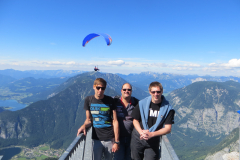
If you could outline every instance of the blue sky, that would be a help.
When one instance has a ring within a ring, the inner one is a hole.
[[[129,74],[149,71],[163,73],[190,74],[221,76],[240,76],[240,0],[234,0],[137,0],[89,0],[85,1],[79,0],[0,0],[0,69],[35,70],[53,70],[57,69],[70,70],[78,70],[91,71],[96,64],[102,72]],[[82,40],[90,33],[108,33],[112,38],[112,44],[108,47],[103,37],[98,37],[89,42],[86,47],[82,47]]]

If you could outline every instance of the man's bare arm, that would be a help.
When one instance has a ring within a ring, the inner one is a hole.
[[[135,119],[133,119],[133,124],[135,128],[141,136],[142,132],[142,131],[139,121]]]
[[[172,124],[165,124],[165,127],[158,130],[154,132],[149,132],[149,130],[143,130],[144,136],[142,137],[146,140],[150,139],[150,138],[163,135],[167,134],[171,132]]]
[[[115,138],[116,143],[117,142],[119,142],[119,124],[117,118],[116,110],[113,110],[113,126]],[[116,152],[119,148],[118,144],[114,143],[112,148],[112,152]]]
[[[88,110],[86,110],[86,119],[83,125],[78,129],[77,136],[82,132],[84,133],[85,136],[86,134],[86,129],[90,127],[92,123],[91,120],[90,115],[90,111]]]

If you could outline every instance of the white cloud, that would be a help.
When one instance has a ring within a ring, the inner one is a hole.
[[[171,66],[173,70],[184,71],[182,70],[191,71],[197,69],[199,69],[203,67],[199,64],[191,63],[188,62],[187,64],[179,64],[171,65]]]
[[[151,66],[156,67],[168,67],[168,65],[164,63],[152,63]]]
[[[171,73],[186,74],[198,74],[207,75],[205,74],[214,75],[239,75],[240,69],[240,59],[231,59],[225,63],[218,63],[214,62],[207,64],[205,63],[199,64],[191,62],[174,60],[169,62],[162,63],[158,62],[153,63],[153,61],[145,60],[146,61],[127,60],[122,59],[116,60],[111,60],[107,59],[99,61],[100,60],[92,61],[88,60],[74,61],[57,60],[53,61],[43,60],[25,61],[15,60],[11,59],[11,61],[2,59],[0,59],[0,68],[28,69],[42,69],[46,68],[53,69],[69,69],[92,70],[93,66],[98,66],[102,71],[111,72],[118,72],[126,73],[131,71],[132,73],[148,71],[167,72]]]
[[[69,65],[73,65],[77,63],[73,61],[68,62],[65,64]]]
[[[187,70],[185,71],[189,70],[187,71],[192,70],[193,70],[193,68],[187,67],[173,67],[172,69],[181,71],[179,70]]]
[[[126,63],[122,60],[117,60],[115,61],[111,61],[107,62],[107,64],[112,65],[116,65],[120,66]]]
[[[20,64],[16,62],[13,62],[12,65],[14,65],[18,66]]]
[[[198,64],[197,64],[189,64],[187,65],[191,67],[198,68],[202,66]]]
[[[77,63],[73,61],[66,62],[54,61],[32,61],[32,63],[37,64],[45,64],[49,66],[52,65],[74,65]]]
[[[67,63],[63,62],[55,61],[52,61],[48,62],[43,62],[43,64],[54,65],[62,65]]]
[[[229,60],[229,61],[226,65],[226,66],[231,67],[240,67],[240,59],[233,59]]]
[[[226,63],[211,63],[208,65],[210,68],[221,69],[221,70],[225,69],[229,70],[230,69],[235,69],[240,68],[240,59],[232,59],[230,60]]]

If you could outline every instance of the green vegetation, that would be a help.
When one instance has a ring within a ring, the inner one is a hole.
[[[95,78],[101,77],[107,80],[108,86],[105,92],[106,95],[114,96],[120,94],[121,86],[126,81],[115,75],[111,74],[102,74],[98,72],[91,72],[75,76],[48,93],[59,93],[54,96],[46,100],[38,101],[21,110],[13,112],[4,111],[4,113],[0,113],[0,122],[3,130],[7,130],[10,127],[5,124],[11,124],[15,126],[19,126],[22,130],[18,131],[5,131],[14,138],[4,139],[0,139],[0,147],[4,147],[14,145],[24,145],[30,148],[46,143],[50,145],[51,149],[67,148],[76,136],[76,132],[85,119],[85,112],[83,108],[84,102],[84,98],[89,95],[93,95],[92,85]],[[234,102],[235,99],[240,99],[239,96],[240,88],[239,83],[233,82],[217,83],[219,82],[196,82],[184,88],[173,91],[181,100],[178,105],[173,106],[176,111],[183,106],[191,108],[195,110],[207,108],[212,108],[215,101],[226,106],[232,106],[226,108],[226,112],[239,109],[239,108]],[[191,118],[192,112],[181,119],[176,115],[172,133],[167,136],[180,159],[188,160],[197,159],[203,159],[211,149],[225,138],[224,134],[219,135],[215,138],[214,133],[209,132],[207,136],[203,131],[195,131],[189,128],[185,129],[180,127],[179,126],[187,121]],[[222,98],[220,99],[213,97],[214,93],[209,94],[209,89],[213,89],[214,90],[219,89],[226,90],[229,94],[223,94]],[[133,88],[134,93],[140,98],[149,94],[142,91],[137,88]],[[172,94],[168,94],[167,98],[172,105],[173,99]],[[38,149],[41,151],[45,151],[50,149],[45,146]],[[23,135],[24,138],[17,139],[16,134]],[[15,90],[20,92],[21,90],[20,84]],[[41,94],[47,92],[42,92],[37,95],[45,96],[50,94]],[[30,84],[28,80],[24,86],[29,87]],[[26,91],[30,91],[32,89],[26,87]],[[35,94],[35,98],[37,99],[40,97]],[[39,156],[34,150],[34,154]]]
[[[38,149],[41,149],[39,150],[45,151],[50,149],[50,147],[48,146],[44,146]]]
[[[58,160],[58,158],[57,158],[48,157],[48,158],[43,159],[45,160]]]
[[[180,160],[203,160],[206,156],[208,152],[208,150],[212,148],[213,147],[204,147],[190,148],[185,146],[180,150],[175,150]]]
[[[24,134],[30,135],[23,138],[17,139],[0,139],[0,147],[8,146],[13,145],[24,145],[28,147],[33,147],[41,145],[39,144],[49,143],[52,148],[67,148],[76,136],[76,133],[80,125],[84,122],[85,118],[85,111],[83,110],[84,98],[89,95],[93,95],[94,93],[92,87],[95,77],[103,77],[108,80],[108,86],[118,86],[120,92],[120,88],[122,87],[118,85],[126,82],[112,74],[106,74],[96,73],[92,76],[87,75],[89,74],[74,77],[69,79],[62,87],[68,87],[53,97],[46,100],[38,101],[21,110],[13,112],[4,112],[4,114],[0,113],[0,121],[5,124],[12,123],[21,126],[23,129],[20,134],[26,135]],[[111,96],[118,95],[118,93],[108,87],[104,93]],[[1,128],[6,130],[5,126]]]
[[[208,146],[196,147],[196,148],[185,146],[187,145],[182,146],[182,148],[176,148],[175,150],[179,158],[179,159],[188,160],[202,160],[206,158],[206,156],[210,154],[211,155],[219,151],[220,151],[231,144],[236,142],[238,140],[239,136],[239,128],[235,128],[231,133],[231,134],[224,138],[218,145],[214,146]]]
[[[10,76],[0,74],[0,86],[3,86],[9,84],[11,82],[15,81],[16,79]]]
[[[226,137],[216,146],[210,150],[209,154],[213,154],[219,151],[220,151],[231,144],[236,142],[239,138],[239,128],[234,129],[227,137]]]
[[[47,95],[49,95],[48,93],[54,92],[53,91],[53,89],[61,84],[67,80],[67,78],[60,78],[42,79],[44,78],[37,79],[29,77],[30,78],[19,79],[21,80],[15,80],[14,82],[6,84],[2,86],[0,84],[0,99],[3,100],[13,99],[29,104],[36,101],[44,99],[47,99]]]
[[[43,155],[40,157],[36,159],[38,160],[42,160],[48,158],[48,156]]]
[[[28,148],[21,146],[18,147],[21,148],[21,152],[15,155],[10,159],[14,160],[18,160],[20,159],[24,160],[28,159],[37,160],[51,159],[54,160],[61,156],[64,151],[64,150],[61,149],[59,150],[50,149],[49,145],[45,144],[39,146],[31,148]],[[42,150],[43,148],[44,150],[44,151]],[[48,150],[45,150],[46,149]]]
[[[27,97],[33,95],[30,93],[22,93],[12,92],[9,88],[5,87],[0,87],[0,99],[3,100],[7,100],[11,99],[20,100]]]
[[[5,109],[4,107],[0,107],[0,113],[6,110]]]
[[[6,107],[0,106],[0,108],[2,108],[4,110],[9,110],[13,108],[11,107]]]
[[[187,127],[186,128],[178,127],[182,124],[186,124],[186,122],[195,123],[199,121],[190,121],[193,120],[193,111],[199,111],[210,108],[215,109],[214,104],[220,104],[223,106],[225,106],[223,114],[239,110],[239,106],[234,102],[240,99],[240,83],[232,81],[222,82],[213,82],[207,81],[203,82],[196,82],[184,88],[176,90],[171,94],[168,95],[167,98],[169,100],[170,104],[174,104],[173,98],[178,97],[179,103],[174,106],[175,111],[184,107],[191,109],[191,113],[186,113],[185,117],[182,117],[176,112],[175,117],[175,123],[173,126],[172,133],[168,136],[171,143],[177,154],[180,158],[186,160],[199,159],[204,159],[211,149],[211,153],[212,152],[215,152],[235,141],[238,136],[236,135],[231,137],[233,137],[230,142],[228,138],[228,140],[222,141],[226,136],[224,132],[220,133],[209,132],[210,128],[201,128],[202,126],[198,124],[194,125],[197,127],[200,126],[194,130]],[[218,145],[218,147],[212,150],[220,141],[222,145]],[[213,124],[215,126],[214,122],[208,122]],[[208,118],[206,114],[204,118]],[[220,94],[222,96],[216,96]],[[201,118],[200,116],[196,118]]]

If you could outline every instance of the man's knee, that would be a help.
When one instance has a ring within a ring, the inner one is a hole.
[[[149,160],[159,160],[160,156],[159,149],[157,148],[148,148],[146,149],[145,150],[144,155],[144,159]]]

